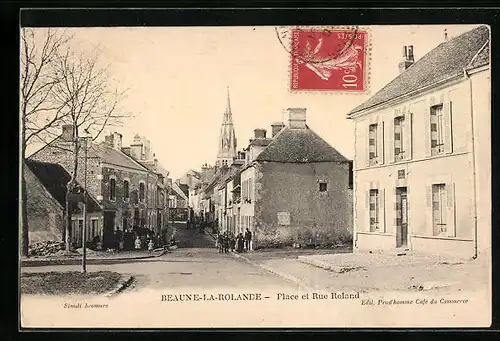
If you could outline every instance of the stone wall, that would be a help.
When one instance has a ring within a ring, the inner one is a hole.
[[[56,240],[61,241],[64,221],[63,209],[59,203],[54,199],[28,167],[24,167],[27,193],[27,208],[30,244],[40,241],[49,240]]]
[[[297,243],[302,244],[331,245],[340,243],[347,244],[352,242],[353,211],[352,204],[352,191],[349,187],[349,168],[348,163],[309,163],[305,164],[268,162],[256,165],[255,188],[255,214],[254,225],[255,247],[276,247],[290,245]],[[327,183],[327,189],[324,193],[319,191],[319,182]]]

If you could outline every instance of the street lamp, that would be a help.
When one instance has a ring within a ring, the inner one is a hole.
[[[86,246],[87,242],[86,238],[87,232],[87,159],[88,145],[88,141],[91,137],[87,129],[83,129],[85,134],[81,138],[84,143],[84,171],[83,206],[83,226],[82,245],[83,249],[82,262],[82,272],[85,273],[86,271],[87,260],[86,257]]]

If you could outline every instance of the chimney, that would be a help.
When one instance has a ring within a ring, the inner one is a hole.
[[[399,71],[401,73],[408,69],[408,68],[415,63],[414,58],[413,45],[409,45],[407,46],[403,46],[403,54],[402,59],[398,65]]]
[[[69,124],[62,126],[62,134],[61,136],[64,141],[69,141],[67,142],[73,141],[74,137],[74,134],[73,125]]]
[[[113,138],[113,148],[117,150],[121,151],[122,145],[122,136],[120,133],[116,132],[115,132],[112,134]]]
[[[266,129],[254,129],[254,137],[255,139],[262,138],[262,139],[266,138],[266,131],[267,133]]]
[[[137,160],[141,160],[142,148],[142,144],[132,144],[130,147],[130,156]]]
[[[105,138],[105,142],[109,147],[113,147],[114,143],[114,137],[111,133],[110,135],[106,135]]]
[[[288,122],[288,126],[292,129],[305,129],[306,127],[306,108],[288,108],[286,112]]]
[[[274,138],[277,133],[282,130],[283,127],[285,126],[283,122],[276,122],[271,125],[272,129],[272,137]]]

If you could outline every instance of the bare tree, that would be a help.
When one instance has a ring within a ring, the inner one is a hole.
[[[22,245],[22,256],[28,256],[29,244],[29,234],[27,210],[27,195],[26,182],[24,174],[24,163],[26,156],[26,147],[36,139],[42,139],[44,135],[59,124],[66,114],[63,110],[62,102],[55,101],[53,96],[55,87],[61,80],[57,75],[54,68],[60,57],[60,52],[70,42],[71,38],[65,31],[59,31],[52,29],[45,29],[35,30],[24,27],[21,32],[21,65],[20,94],[21,128],[21,163],[20,167],[21,177]]]
[[[107,126],[120,124],[123,118],[132,116],[119,109],[119,104],[126,91],[120,91],[112,82],[107,68],[99,65],[99,55],[97,51],[93,57],[83,53],[75,53],[69,48],[66,53],[59,61],[56,66],[56,74],[62,81],[57,83],[54,87],[54,96],[63,113],[65,124],[72,125],[73,129],[73,139],[70,144],[72,162],[71,177],[67,185],[66,198],[65,240],[66,250],[71,251],[71,207],[68,197],[77,184],[77,178],[79,167],[79,153],[82,147],[82,133],[91,135],[93,140],[97,139]]]

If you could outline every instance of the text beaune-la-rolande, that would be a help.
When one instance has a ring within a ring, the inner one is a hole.
[[[178,294],[161,294],[161,302],[184,302],[195,301],[193,302],[202,301],[257,301],[262,300],[262,295],[259,293],[216,293],[212,294],[204,293],[182,293]]]

